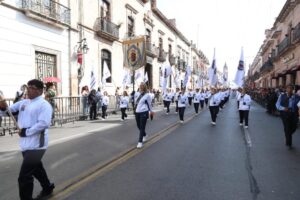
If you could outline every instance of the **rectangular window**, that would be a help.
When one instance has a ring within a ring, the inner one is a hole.
[[[35,55],[36,73],[37,79],[41,80],[45,77],[57,77],[57,60],[56,55],[49,54],[42,52],[37,51],[36,50]]]
[[[135,23],[133,18],[129,16],[128,19],[128,32],[127,30],[128,34],[128,37],[133,37],[134,35],[134,23]]]

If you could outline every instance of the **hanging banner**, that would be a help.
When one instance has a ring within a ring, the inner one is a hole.
[[[128,40],[123,41],[124,62],[124,65],[127,67],[135,70],[139,68],[144,66],[146,62],[145,42],[145,38],[143,37],[139,37],[141,38],[136,38]]]

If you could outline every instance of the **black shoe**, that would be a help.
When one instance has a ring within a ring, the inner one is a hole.
[[[51,183],[49,187],[45,189],[43,189],[37,197],[32,200],[41,200],[46,199],[51,196],[55,187],[54,183]]]

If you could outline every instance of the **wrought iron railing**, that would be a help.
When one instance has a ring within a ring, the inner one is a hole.
[[[149,41],[146,41],[146,49],[147,53],[149,53],[154,56],[157,56],[157,47]]]
[[[52,0],[45,1],[35,0],[21,0],[22,4],[22,8],[25,9],[29,10],[37,14],[60,22],[66,24],[70,25],[70,9],[67,7],[59,3]]]
[[[159,62],[163,62],[166,61],[167,53],[163,51],[165,50],[160,49],[159,51],[158,60]]]
[[[96,32],[97,31],[99,31],[118,39],[119,37],[119,26],[115,24],[108,20],[101,18],[99,18],[98,21],[100,24],[98,24]]]
[[[289,47],[290,43],[290,37],[285,37],[285,39],[283,39],[283,41],[279,43],[277,53],[278,51],[278,55],[280,55],[282,53]]]

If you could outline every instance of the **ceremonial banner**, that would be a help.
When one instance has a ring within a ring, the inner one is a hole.
[[[129,68],[134,70],[139,69],[139,68],[144,66],[146,62],[145,42],[145,38],[143,37],[139,37],[141,38],[137,38],[123,41],[124,62],[124,65]]]
[[[216,86],[218,81],[217,74],[216,58],[215,57],[215,50],[214,48],[214,52],[212,64],[210,69],[209,70],[209,82],[210,86]]]
[[[167,85],[168,80],[167,82],[169,76],[172,74],[172,67],[171,67],[169,62],[167,58],[166,60],[161,68],[161,74],[162,86],[162,90],[165,94],[166,91]]]
[[[226,62],[223,68],[222,83],[225,87],[226,86],[228,82],[228,68]]]
[[[123,77],[122,82],[123,88],[127,88],[125,87],[130,84],[130,73],[126,70],[124,68],[123,73]]]
[[[240,87],[242,87],[244,83],[244,79],[245,71],[244,66],[244,62],[243,47],[241,50],[241,54],[239,63],[235,78],[234,82]]]

